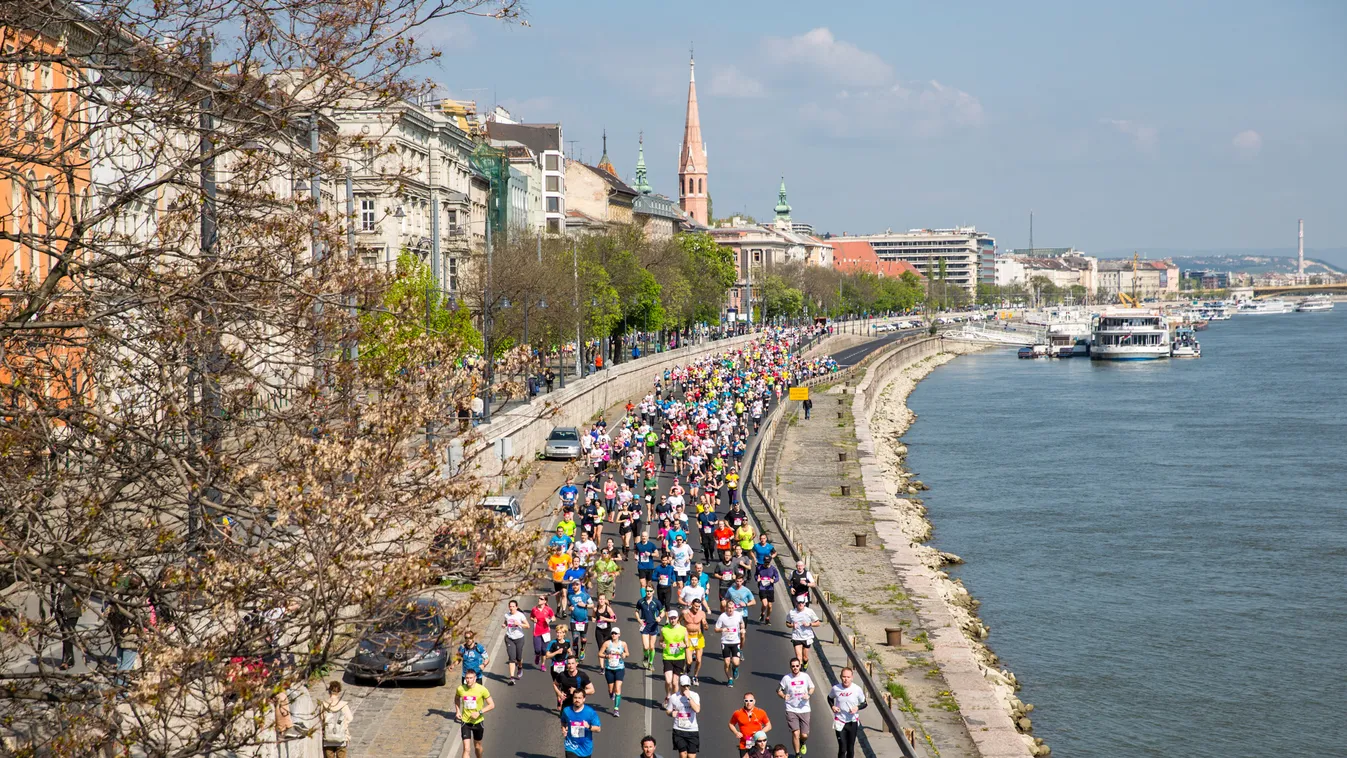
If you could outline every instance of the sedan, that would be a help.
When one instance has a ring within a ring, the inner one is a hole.
[[[545,442],[544,457],[550,459],[578,459],[582,453],[579,430],[575,427],[555,427]]]
[[[348,669],[354,679],[371,679],[378,683],[393,681],[428,681],[438,686],[444,684],[450,656],[445,644],[444,609],[434,598],[417,598],[388,610],[386,618],[365,634]]]

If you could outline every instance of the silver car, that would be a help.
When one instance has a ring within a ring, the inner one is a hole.
[[[582,454],[579,430],[575,427],[554,427],[545,443],[544,457],[550,459],[578,459]]]

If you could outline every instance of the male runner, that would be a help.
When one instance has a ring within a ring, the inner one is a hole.
[[[461,736],[463,743],[463,757],[467,758],[475,752],[476,758],[483,758],[484,715],[495,708],[494,702],[488,690],[478,682],[477,671],[470,670],[465,673],[464,683],[456,688],[454,702],[461,725]]]
[[[810,729],[810,700],[815,688],[811,677],[802,671],[801,662],[798,658],[792,658],[790,662],[791,673],[783,677],[778,688],[778,694],[785,702],[787,727],[791,730],[793,744],[797,755],[804,756],[807,752],[807,741]]]
[[[689,655],[687,643],[687,629],[681,624],[678,611],[669,609],[666,613],[666,621],[660,630],[662,649],[663,671],[665,683],[666,699],[676,691],[677,678],[685,673]]]
[[[815,640],[814,628],[820,626],[822,622],[812,609],[808,608],[801,597],[797,597],[794,609],[788,612],[786,620],[792,631],[791,637],[796,657],[800,662],[802,669],[807,670],[809,661],[808,652]]]
[[[745,630],[745,622],[743,616],[735,605],[730,605],[717,619],[715,623],[715,629],[721,636],[723,662],[728,686],[733,687],[738,675],[742,657],[741,651],[742,637]]]
[[[563,748],[565,758],[591,758],[594,748],[593,735],[601,731],[600,720],[597,713],[592,707],[585,704],[585,692],[578,690],[571,695],[571,704],[561,710],[560,718],[563,734]]]
[[[665,610],[665,606],[659,601],[654,593],[645,595],[636,604],[637,615],[641,623],[642,660],[646,668],[653,668],[657,639],[659,635],[661,617]]]
[[[756,707],[756,697],[751,693],[745,693],[743,707],[735,710],[729,720],[729,729],[735,735],[741,758],[750,754],[755,741],[760,741],[765,745],[767,737],[766,733],[772,726],[770,719],[764,710]]]
[[[693,599],[681,616],[687,630],[690,674],[694,686],[699,686],[699,677],[705,645],[705,632],[707,625],[707,618],[703,603],[700,599]],[[693,585],[689,584],[684,590],[685,592]]]
[[[780,574],[774,564],[769,563],[757,569],[756,581],[759,597],[761,602],[759,622],[770,624],[775,594],[775,586],[780,580]]]
[[[698,715],[701,709],[700,697],[692,688],[692,681],[688,675],[682,675],[679,679],[679,690],[671,695],[666,702],[666,710],[673,718],[672,745],[681,758],[695,758],[700,749],[699,738]]]
[[[853,683],[853,670],[847,666],[840,671],[840,683],[833,685],[827,699],[834,714],[834,728],[838,742],[838,758],[855,758],[855,744],[859,729],[859,711],[865,709],[868,705],[863,689]]]

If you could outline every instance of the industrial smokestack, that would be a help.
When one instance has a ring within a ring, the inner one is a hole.
[[[1305,273],[1304,250],[1304,236],[1303,219],[1299,219],[1298,226],[1298,273],[1302,275]]]

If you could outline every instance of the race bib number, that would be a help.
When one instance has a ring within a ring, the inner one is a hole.
[[[675,726],[682,730],[691,730],[692,726],[692,721],[691,712],[687,711],[675,711]]]
[[[587,735],[589,728],[589,724],[586,722],[573,722],[570,722],[569,734],[572,739],[584,739]]]
[[[477,701],[477,697],[472,695],[462,697],[462,706],[465,711],[474,712],[478,710]]]
[[[609,668],[614,669],[622,668],[624,664],[622,655],[619,653],[612,653],[608,658]]]
[[[588,622],[580,621],[573,622],[575,630],[578,632],[582,632],[585,631]]]
[[[670,577],[666,574],[660,576],[659,581],[660,586],[670,586]]]
[[[552,665],[552,670],[555,672],[559,672],[563,671],[565,667],[565,663],[562,661],[555,661]]]

